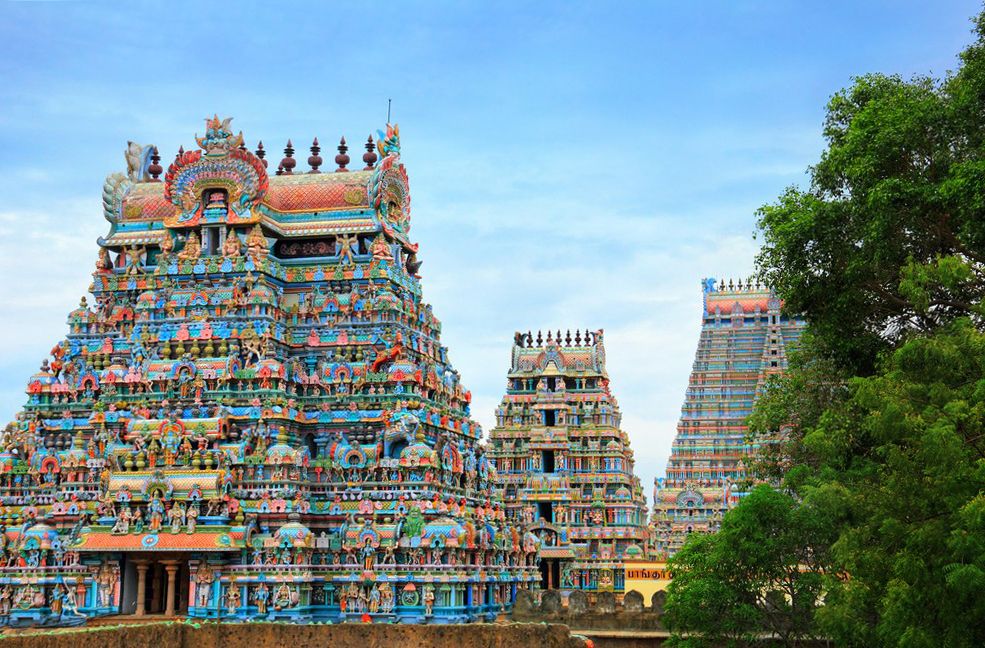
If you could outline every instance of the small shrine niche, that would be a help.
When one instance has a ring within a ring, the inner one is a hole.
[[[207,222],[225,222],[228,211],[228,190],[221,188],[210,188],[204,190],[202,194],[202,200],[204,219]]]

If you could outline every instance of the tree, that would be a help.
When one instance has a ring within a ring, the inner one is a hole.
[[[670,562],[673,579],[668,590],[664,619],[673,633],[671,645],[687,648],[702,648],[708,646],[749,646],[767,643],[795,646],[803,639],[818,639],[814,618],[828,565],[827,552],[834,539],[828,513],[820,508],[803,504],[790,495],[762,484],[754,489],[739,506],[725,516],[719,531],[712,535],[694,534]]]
[[[985,12],[976,21],[976,40],[961,56],[961,68],[943,80],[866,75],[830,100],[825,126],[828,148],[812,171],[808,190],[789,189],[778,201],[759,210],[763,248],[758,260],[761,275],[810,326],[805,345],[787,375],[770,385],[750,421],[753,433],[781,439],[765,452],[761,475],[781,481],[803,506],[827,511],[834,532],[824,584],[825,602],[815,618],[818,629],[842,646],[985,646],[985,416],[985,151]],[[743,509],[744,501],[724,519]]]
[[[778,200],[758,211],[763,245],[758,261],[762,278],[786,299],[787,307],[808,317],[815,342],[824,355],[857,373],[871,373],[878,355],[915,333],[930,333],[958,317],[970,317],[982,324],[981,300],[985,293],[985,102],[985,13],[977,21],[978,40],[961,55],[962,69],[942,81],[920,76],[911,80],[877,74],[858,77],[851,87],[835,94],[829,102],[824,128],[828,147],[812,170],[809,189],[789,188]]]
[[[803,435],[802,444],[821,466],[814,478],[803,481],[799,488],[806,501],[813,502],[823,493],[832,509],[841,511],[837,539],[831,547],[832,562],[850,578],[827,582],[826,606],[820,614],[820,625],[843,645],[985,646],[985,502],[985,336],[966,320],[958,320],[943,331],[909,340],[887,357],[877,375],[849,380],[849,397],[842,404],[832,407]]]

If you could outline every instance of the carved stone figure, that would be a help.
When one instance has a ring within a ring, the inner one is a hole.
[[[201,255],[201,244],[200,239],[197,233],[193,231],[188,235],[183,248],[178,254],[179,260],[197,260]]]
[[[235,258],[241,256],[242,250],[242,245],[234,229],[230,229],[226,239],[223,245],[223,256],[227,258]]]
[[[239,587],[233,583],[230,583],[226,593],[226,601],[227,613],[231,615],[236,613],[240,605],[241,600],[241,596]]]

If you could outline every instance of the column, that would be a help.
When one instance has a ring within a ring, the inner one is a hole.
[[[145,605],[146,593],[146,579],[149,563],[144,561],[135,562],[137,573],[137,594],[135,616],[144,616],[146,613]]]
[[[166,593],[165,610],[164,614],[167,616],[174,616],[175,612],[176,582],[176,574],[178,569],[178,565],[172,562],[164,563],[167,574],[167,586]]]

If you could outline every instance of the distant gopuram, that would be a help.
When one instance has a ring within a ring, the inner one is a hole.
[[[0,624],[70,625],[104,614],[185,614],[196,618],[313,621],[462,622],[494,618],[511,607],[518,587],[537,584],[536,543],[491,495],[494,472],[479,443],[481,428],[470,419],[469,398],[440,341],[440,323],[422,300],[417,245],[410,240],[410,194],[396,125],[366,142],[361,164],[352,163],[343,137],[333,163],[325,166],[315,139],[302,172],[290,141],[272,174],[261,142],[252,153],[224,119],[212,118],[193,150],[180,150],[165,172],[156,148],[129,143],[126,172],[109,175],[102,196],[110,233],[100,240],[91,293],[69,316],[69,330],[28,383],[28,404],[4,432],[0,465]]]
[[[634,463],[628,435],[619,427],[621,417],[615,397],[610,393],[602,330],[592,332],[516,333],[505,396],[496,412],[497,424],[490,434],[490,454],[496,466],[496,479],[507,508],[508,518],[538,535],[542,587],[569,591],[580,589],[590,594],[605,591],[623,593],[623,559],[643,559],[648,540],[645,501],[639,479],[633,473]]]
[[[786,369],[788,351],[800,338],[805,322],[782,313],[782,302],[770,290],[748,281],[728,282],[705,279],[702,284],[704,305],[701,333],[685,398],[665,477],[655,480],[652,525],[655,555],[666,558],[677,551],[690,532],[712,532],[717,530],[723,515],[743,494],[737,489],[747,476],[744,462],[756,451],[757,445],[748,443],[746,420],[768,377]]]

